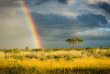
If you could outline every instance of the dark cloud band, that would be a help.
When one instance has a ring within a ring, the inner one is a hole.
[[[33,6],[42,4],[50,1],[57,2],[64,4],[67,4],[68,2],[68,0],[25,0],[25,3],[29,6]]]
[[[96,9],[96,8],[101,9],[110,14],[110,4],[106,2],[100,2],[93,4],[89,4],[90,7]]]

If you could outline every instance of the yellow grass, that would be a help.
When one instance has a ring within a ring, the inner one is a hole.
[[[27,72],[24,74],[28,74],[29,71],[29,74],[33,73],[37,74],[35,73],[38,71],[42,73],[37,73],[38,74],[46,74],[41,72],[47,72],[47,74],[48,74],[48,71],[51,74],[55,73],[59,73],[60,72],[64,74],[64,73],[67,74],[69,73],[72,74],[77,72],[77,74],[86,74],[84,73],[90,74],[94,74],[94,71],[95,69],[96,71],[95,73],[110,73],[110,57],[104,57],[104,56],[100,58],[96,58],[87,56],[87,52],[83,51],[76,51],[74,50],[70,51],[60,51],[44,52],[29,52],[13,53],[8,53],[0,52],[0,73],[5,74],[12,73],[16,73],[16,74],[20,72]],[[59,58],[61,59],[56,58],[56,59],[54,58],[41,60],[42,57],[53,56],[58,56],[58,55],[62,56],[65,58]],[[106,52],[109,50],[96,50],[95,54],[96,53],[101,53],[101,54]],[[71,57],[78,56],[82,56],[79,58],[73,58],[69,60],[66,59],[69,57],[69,56]],[[18,56],[24,56],[24,58],[22,57],[23,58],[16,57]],[[27,58],[26,56],[30,57],[31,58]],[[100,71],[97,71],[98,69]],[[65,57],[63,56],[66,56],[66,58]],[[39,57],[37,58],[34,57]],[[102,69],[102,72],[101,71]]]
[[[5,53],[4,52],[0,52],[0,58],[5,58]]]
[[[106,58],[106,57],[103,59],[96,59],[92,57],[88,57],[90,58],[79,58],[72,60],[66,61],[68,60],[62,59],[59,60],[59,61],[55,59],[49,59],[42,61],[41,61],[37,59],[28,59],[22,60],[8,59],[0,59],[0,67],[12,67],[14,65],[18,65],[18,64],[22,66],[27,67],[35,66],[40,68],[41,69],[47,69],[62,68],[77,68],[75,67],[82,68],[110,68],[110,58]]]
[[[81,57],[82,56],[81,53],[83,51],[56,51],[52,52],[21,52],[21,54],[19,55],[29,56],[27,57],[31,56],[40,58],[43,57],[52,56],[50,57],[56,56],[60,56],[65,57],[63,56],[69,57],[67,56],[72,57]]]

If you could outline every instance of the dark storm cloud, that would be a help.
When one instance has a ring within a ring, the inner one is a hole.
[[[98,3],[99,8],[101,8],[107,12],[110,13],[110,4],[105,2],[101,2],[103,3]]]
[[[68,0],[25,0],[25,3],[30,6],[33,6],[42,4],[46,2],[53,1],[54,2],[58,2],[63,4],[67,4],[68,2]]]
[[[85,14],[77,16],[77,19],[78,23],[81,28],[84,27],[85,27],[86,30],[89,29],[97,28],[102,27],[109,27],[107,26],[108,22],[105,16],[104,16],[100,14],[94,14],[90,13],[92,14]]]
[[[58,0],[58,2],[65,4],[69,3],[68,2],[68,0]]]
[[[89,6],[95,9],[97,8],[101,9],[110,14],[110,4],[106,2],[99,2],[95,4],[90,4]]]
[[[58,15],[50,14],[50,15],[48,14],[46,15],[34,12],[32,12],[33,17],[38,29],[39,34],[40,34],[42,42],[43,41],[65,41],[66,38],[76,37],[74,36],[76,35],[78,31],[75,29],[79,28],[81,28],[79,29],[83,32],[84,31],[91,30],[97,28],[104,28],[109,26],[107,25],[108,23],[106,19],[103,15],[99,14],[100,15],[94,14],[85,14],[78,16],[75,17],[77,18],[76,21],[74,17],[69,18],[71,17],[69,17]],[[110,37],[108,32],[107,33],[107,34],[103,36],[104,35],[97,37],[96,38],[93,34],[93,36],[85,35],[84,38],[92,40],[91,39],[91,38],[95,39],[99,38],[97,39],[102,39],[103,37],[106,38],[107,36]]]
[[[38,5],[46,2],[50,0],[25,0],[25,3],[30,6]]]
[[[90,29],[97,28],[101,27],[99,28],[104,27],[108,27],[108,22],[105,16],[104,16],[100,14],[91,14],[93,13],[78,15],[80,16],[76,16],[77,19],[73,18],[75,17],[70,18],[65,16],[50,14],[49,15],[47,14],[48,15],[41,14],[34,12],[32,12],[33,17],[35,21],[37,24],[42,24],[37,26],[42,26],[43,28],[47,28],[45,27],[52,29],[57,29],[55,28],[59,29],[57,28],[61,29],[62,27],[62,29],[67,28],[72,26],[76,26],[77,25],[82,28],[83,27],[87,29],[85,30]]]
[[[16,1],[18,0],[0,0],[0,7],[9,7],[18,6]]]
[[[57,15],[51,14],[47,15],[49,14],[46,15],[34,12],[30,13],[32,14],[34,19],[37,24],[42,24],[37,26],[39,26],[46,27],[51,29],[52,28],[63,28],[68,26],[72,26],[75,20],[73,19],[75,18],[69,18],[65,16]]]
[[[57,15],[49,14],[51,15],[45,15],[34,12],[32,14],[35,22],[37,26],[37,28],[40,30],[38,30],[42,39],[44,40],[53,41],[58,41],[57,37],[58,38],[60,39],[60,40],[64,39],[64,38],[69,36],[70,32],[69,34],[71,28],[72,30],[72,27],[71,26],[75,24],[73,24],[74,20],[72,19],[70,19],[65,16]],[[62,39],[61,38],[62,36]]]

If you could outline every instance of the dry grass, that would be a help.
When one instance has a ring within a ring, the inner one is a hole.
[[[4,52],[0,52],[0,58],[5,58],[5,53]]]
[[[88,53],[90,52],[82,51],[77,51],[73,50],[69,51],[55,51],[47,52],[41,51],[33,52],[29,52],[13,53],[8,53],[0,52],[0,73],[3,74],[10,74],[14,73],[17,74],[21,73],[26,74],[33,74],[31,73],[36,74],[36,73],[39,74],[77,74],[75,73],[80,74],[98,74],[96,73],[101,74],[106,73],[110,74],[110,57],[104,56],[105,53],[110,52],[110,50],[100,50],[98,49],[94,52],[89,54],[96,54],[101,56],[101,58],[98,58],[98,59],[93,56],[88,56]],[[42,58],[44,57],[49,58],[49,57],[53,57],[55,58],[48,59]],[[67,60],[67,59],[71,59],[72,60]],[[71,56],[72,58],[72,59],[70,58]],[[59,58],[61,59],[58,59]]]
[[[28,71],[35,70],[31,72],[35,73],[34,72],[36,73],[36,71],[38,71],[42,73],[43,72],[48,72],[46,73],[50,72],[55,73],[58,71],[64,73],[62,74],[67,73],[70,71],[71,72],[76,72],[74,71],[81,72],[79,71],[83,72],[83,70],[85,70],[83,74],[90,72],[90,74],[97,72],[96,73],[99,71],[100,72],[101,70],[105,72],[110,73],[108,70],[110,70],[110,58],[106,58],[105,56],[105,59],[98,59],[91,57],[87,58],[79,58],[72,60],[68,61],[64,59],[60,59],[59,61],[54,59],[50,59],[43,61],[41,61],[37,59],[27,59],[20,61],[22,60],[8,59],[0,59],[0,71],[2,67],[4,70],[4,71],[8,72],[6,71],[9,71],[4,69],[12,69],[12,71],[16,72],[14,73],[18,72],[15,70],[19,70],[19,69],[19,65],[21,69],[20,69],[23,73],[24,72]],[[11,68],[15,67],[14,68],[14,69]]]
[[[81,57],[82,55],[82,51],[57,51],[53,52],[29,52],[31,53],[27,52],[22,52],[21,54],[26,56],[27,57],[33,58],[31,57],[35,58],[48,57],[52,56],[51,57],[61,56],[62,58],[67,57]]]
[[[14,58],[12,57],[16,58],[14,57],[24,56],[26,58],[31,58],[29,59],[34,58],[38,59],[43,57],[50,58],[55,58],[59,57],[64,58],[68,57],[77,58],[86,58],[92,56],[97,57],[110,56],[110,50],[103,50],[105,49],[101,50],[97,49],[97,50],[91,53],[91,51],[86,51],[88,52],[84,51],[77,51],[73,50],[69,51],[61,50],[63,51],[55,51],[47,52],[41,51],[33,52],[35,51],[31,52],[23,52],[23,51],[20,53],[11,53],[13,52],[8,53],[0,52],[0,58]]]

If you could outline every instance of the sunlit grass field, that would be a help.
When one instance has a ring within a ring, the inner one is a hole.
[[[98,49],[100,48],[86,50],[72,49],[71,47],[71,50],[66,49],[62,48],[58,49],[57,47],[57,50],[47,49],[14,49],[4,49],[0,51],[0,74],[110,74],[110,50],[108,49]]]

